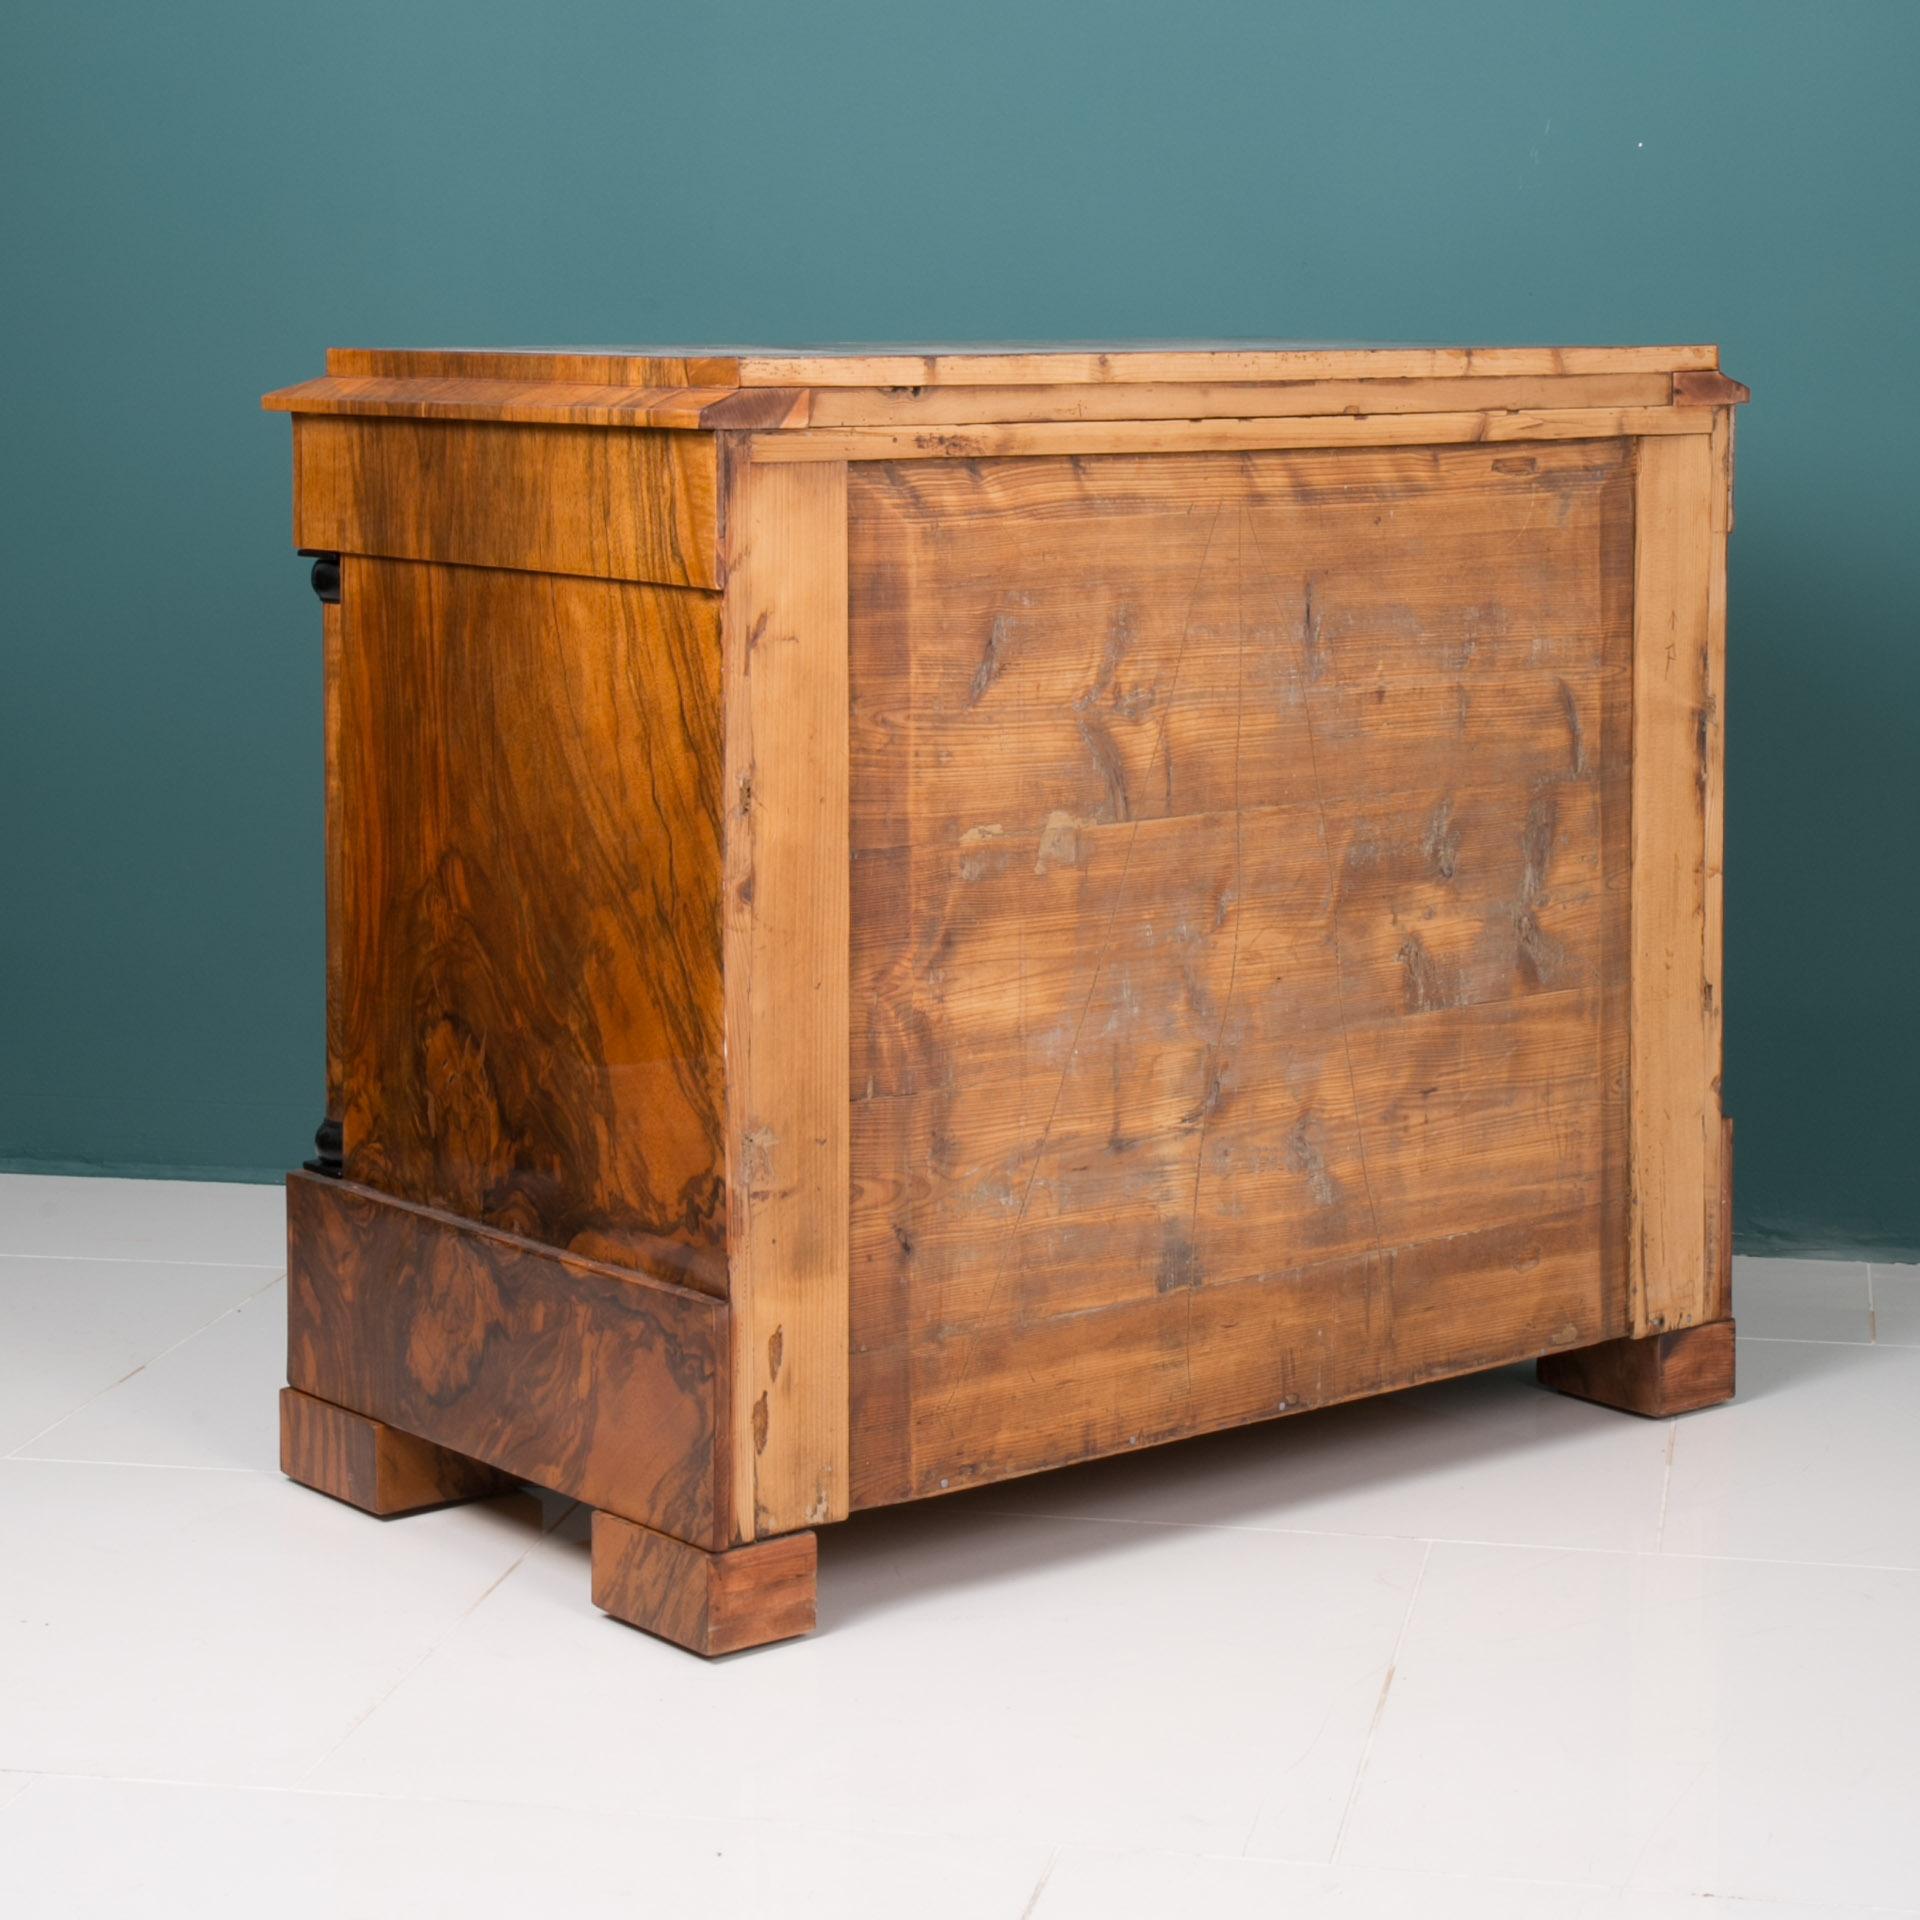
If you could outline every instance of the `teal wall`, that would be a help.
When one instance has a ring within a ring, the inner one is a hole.
[[[726,339],[1258,336],[1723,343],[1727,367],[1750,383],[1733,565],[1727,1099],[1740,1124],[1740,1227],[1746,1243],[1920,1247],[1920,779],[1919,520],[1912,483],[1920,300],[1920,5],[1610,0],[1609,5],[1002,0],[856,5],[223,0],[8,0],[0,43],[0,1164],[272,1174],[302,1154],[321,1104],[318,620],[288,537],[287,424],[254,411],[259,391],[319,371],[327,344],[540,344]]]

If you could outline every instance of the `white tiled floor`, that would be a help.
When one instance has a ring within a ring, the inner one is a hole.
[[[282,1375],[279,1197],[274,1189],[0,1177],[0,1912],[9,1915],[868,1915],[1063,1920],[1291,1915],[1664,1920],[1920,1912],[1920,1269],[1809,1261],[1739,1262],[1740,1399],[1682,1422],[1646,1423],[1543,1393],[1518,1369],[853,1521],[824,1537],[818,1635],[710,1666],[614,1624],[590,1608],[582,1512],[526,1495],[380,1525],[278,1478],[273,1395]]]

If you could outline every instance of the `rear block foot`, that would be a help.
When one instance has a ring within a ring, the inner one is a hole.
[[[1665,1417],[1709,1407],[1732,1399],[1735,1388],[1734,1321],[1728,1319],[1635,1339],[1619,1339],[1579,1350],[1545,1356],[1537,1362],[1540,1383],[1572,1396],[1650,1417]]]
[[[388,1517],[513,1491],[518,1482],[485,1464],[288,1386],[281,1393],[281,1467],[284,1474],[300,1483],[377,1516]]]

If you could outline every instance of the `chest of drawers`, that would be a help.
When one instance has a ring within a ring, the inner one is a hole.
[[[804,1631],[813,1621],[816,1529],[851,1512],[1534,1357],[1549,1385],[1645,1413],[1679,1412],[1731,1393],[1726,1135],[1719,1104],[1724,575],[1736,385],[1708,349],[1171,348],[796,352],[335,352],[325,376],[268,398],[294,418],[295,534],[326,600],[327,1115],[317,1160],[290,1180],[289,1474],[377,1512],[397,1512],[531,1480],[594,1506],[594,1598],[621,1617],[709,1653]]]

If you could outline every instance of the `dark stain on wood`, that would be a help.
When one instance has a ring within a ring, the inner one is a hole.
[[[1735,406],[1748,402],[1752,394],[1747,386],[1717,370],[1679,371],[1672,376],[1672,398],[1674,406],[1689,407]]]

